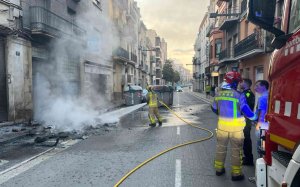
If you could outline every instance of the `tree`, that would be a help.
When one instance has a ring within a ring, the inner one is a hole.
[[[165,64],[164,64],[162,73],[163,75],[163,79],[164,79],[169,82],[172,82],[173,83],[174,76],[174,72],[173,67],[172,65],[173,61],[168,59],[169,60],[166,60]]]
[[[173,80],[175,83],[179,82],[181,78],[180,77],[180,73],[177,71],[174,72],[174,76]]]
[[[164,78],[167,82],[171,82],[173,86],[175,81],[175,83],[176,83],[180,81],[180,75],[178,71],[174,71],[173,66],[173,61],[169,59],[165,62],[163,69],[162,74],[163,72],[163,80]]]

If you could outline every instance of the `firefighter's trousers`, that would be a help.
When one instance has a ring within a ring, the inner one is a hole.
[[[159,120],[157,121],[161,123],[162,122],[162,118],[159,113],[158,111],[158,107],[149,107],[149,112],[148,116],[151,124],[156,124],[156,120],[155,117]]]
[[[217,143],[215,161],[215,170],[221,172],[224,168],[224,164],[226,156],[228,143],[230,142],[231,148],[231,172],[232,176],[235,176],[242,175],[242,150],[244,135],[243,136],[243,131],[229,132],[218,129],[217,132]]]

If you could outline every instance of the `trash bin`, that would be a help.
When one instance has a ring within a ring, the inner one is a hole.
[[[139,104],[142,102],[142,87],[138,86],[127,86],[124,88],[125,104],[125,105],[129,106]]]
[[[170,106],[170,91],[169,86],[163,86],[163,102],[169,106]]]
[[[173,98],[174,88],[171,86],[169,86],[169,105],[173,105]]]
[[[153,91],[157,94],[158,98],[158,100],[163,101],[163,90],[161,89],[163,89],[162,85],[154,85],[156,86],[151,86]],[[162,106],[161,103],[158,103],[158,107]]]
[[[159,100],[163,102],[167,105],[172,105],[173,103],[173,95],[170,94],[171,90],[170,90],[169,86],[163,85],[155,85],[157,86],[152,86],[154,92],[157,93],[158,97]],[[162,106],[159,102],[159,107]],[[172,99],[169,98],[172,97]]]

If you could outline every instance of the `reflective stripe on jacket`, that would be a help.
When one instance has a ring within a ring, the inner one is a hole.
[[[149,107],[158,107],[157,103],[158,101],[157,96],[158,95],[152,92],[149,92],[148,95],[148,101]]]
[[[220,91],[219,95],[215,97],[214,101],[212,105],[212,108],[217,111],[218,115],[219,115],[218,128],[220,130],[231,132],[243,130],[243,129],[245,125],[245,120],[243,116],[243,114],[247,117],[252,117],[254,114],[251,110],[247,104],[247,102],[244,94],[241,95],[240,93],[234,90],[230,89],[231,90],[224,90]]]

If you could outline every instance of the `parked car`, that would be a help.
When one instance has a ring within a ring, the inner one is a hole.
[[[183,90],[181,86],[176,86],[176,90],[175,88],[176,92],[183,92]]]

